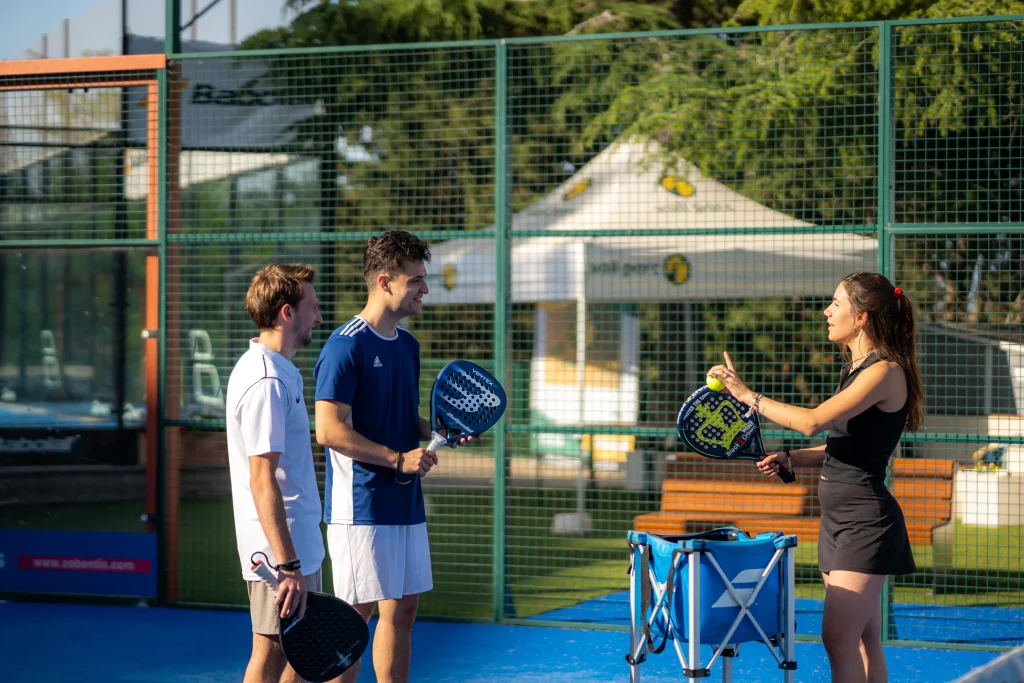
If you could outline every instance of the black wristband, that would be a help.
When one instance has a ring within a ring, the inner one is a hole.
[[[788,449],[783,451],[784,452],[787,458],[790,470],[791,469],[792,469],[794,465],[791,453]]]
[[[278,564],[277,568],[278,570],[293,571],[298,571],[301,567],[301,561],[297,558],[292,560]]]

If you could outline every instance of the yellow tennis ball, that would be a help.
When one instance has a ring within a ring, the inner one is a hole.
[[[725,385],[713,376],[709,375],[706,378],[706,383],[709,388],[714,391],[719,392],[723,391],[725,389]]]

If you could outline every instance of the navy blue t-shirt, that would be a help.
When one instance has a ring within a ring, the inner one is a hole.
[[[381,337],[365,320],[357,316],[334,331],[322,350],[313,372],[316,383],[315,399],[340,402],[351,406],[351,423],[356,432],[373,442],[401,452],[412,450],[420,445],[419,418],[419,344],[411,333],[399,326],[392,338]],[[327,448],[324,518],[326,523],[366,525],[408,525],[426,522],[420,476],[401,473],[401,481],[413,481],[408,485],[398,484],[394,468],[360,462]]]

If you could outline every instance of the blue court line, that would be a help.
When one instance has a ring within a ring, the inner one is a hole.
[[[39,428],[48,428],[61,427],[70,429],[89,428],[102,428],[113,429],[117,427],[117,421],[111,416],[92,416],[91,411],[91,403],[0,403],[0,427]]]
[[[1011,646],[1024,644],[1024,608],[985,606],[968,606],[904,603],[895,603],[894,608],[897,635],[900,640]],[[554,610],[530,617],[531,620],[624,625],[629,625],[629,592],[618,592],[572,606]],[[797,634],[802,635],[820,636],[823,600],[796,599]]]
[[[251,647],[248,613],[176,609],[0,602],[0,623],[4,623],[4,656],[0,658],[0,680],[39,683],[216,683],[241,680]],[[628,634],[623,632],[419,621],[414,629],[412,680],[421,683],[545,683],[552,681],[572,683],[620,683],[629,676],[624,657],[629,647]],[[891,683],[948,682],[996,658],[999,653],[902,648],[886,648]],[[754,683],[782,681],[782,674],[763,645],[746,644],[735,661],[733,680]],[[830,679],[824,650],[818,643],[797,643],[798,679],[802,683],[824,683]],[[669,646],[662,655],[649,655],[640,672],[651,680],[680,680],[682,671]],[[375,683],[368,649],[358,683]],[[708,682],[721,681],[720,669],[715,667]]]

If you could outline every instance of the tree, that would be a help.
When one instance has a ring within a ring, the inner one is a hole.
[[[269,76],[283,100],[314,105],[317,114],[297,124],[295,152],[317,155],[323,168],[322,190],[333,204],[328,230],[377,232],[392,227],[414,230],[476,230],[494,225],[494,162],[495,52],[493,47],[454,46],[424,50],[372,50],[334,54],[291,56],[267,60]],[[677,28],[673,15],[657,3],[563,0],[542,3],[507,0],[394,0],[324,4],[295,0],[290,7],[301,12],[288,27],[258,33],[245,41],[243,49],[465,40],[598,31],[626,31]],[[509,57],[509,111],[516,182],[516,206],[521,206],[566,177],[572,139],[579,134],[584,112],[565,111],[554,126],[548,113],[575,75],[555,68],[531,48],[516,48]],[[489,347],[491,310],[482,306],[479,311],[460,310],[466,340],[461,349],[466,355]],[[340,248],[332,258],[344,273],[358,272],[359,249]],[[342,287],[335,298],[342,310],[356,306],[360,293]],[[428,332],[420,336],[425,345],[452,341]]]
[[[372,44],[658,29],[722,23],[722,33],[664,37],[640,36],[610,40],[516,44],[509,48],[507,97],[513,210],[531,204],[619,136],[638,136],[659,141],[660,155],[648,161],[670,167],[688,163],[755,200],[813,224],[873,232],[879,222],[878,171],[879,34],[876,28],[844,27],[729,33],[729,26],[1021,13],[1024,3],[1014,0],[890,0],[886,1],[746,0],[734,9],[724,2],[662,2],[463,0],[392,0],[330,4],[293,0],[289,6],[302,12],[288,28],[256,34],[245,48]],[[290,96],[318,102],[325,115],[303,123],[305,146],[330,155],[339,121],[349,146],[368,126],[379,163],[358,165],[336,160],[346,187],[339,197],[338,225],[375,230],[389,226],[473,230],[493,223],[493,49],[453,46],[428,50],[374,51],[283,58],[273,63]],[[894,163],[891,219],[902,224],[1022,221],[1021,62],[1020,21],[900,26],[893,40]],[[945,322],[1019,323],[1022,304],[1021,239],[995,232],[984,235],[897,238],[895,276],[929,318]],[[820,302],[757,302],[706,306],[707,362],[717,362],[717,349],[726,343],[749,345],[749,363],[773,377],[787,376],[802,399],[820,398],[832,352],[815,342]],[[788,330],[783,345],[749,327],[756,318],[759,325]],[[646,319],[652,325],[674,324],[666,310]]]

